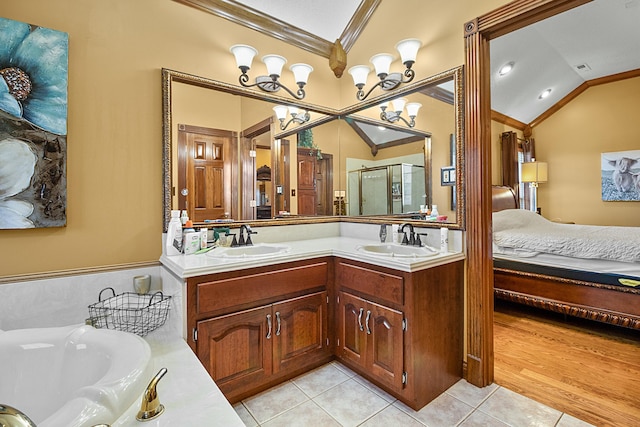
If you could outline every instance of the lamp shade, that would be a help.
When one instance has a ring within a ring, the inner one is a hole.
[[[393,60],[393,56],[389,54],[384,53],[378,54],[371,57],[370,61],[374,66],[376,75],[380,76],[381,74],[385,76],[389,74],[390,66]]]
[[[417,116],[418,112],[422,105],[421,103],[414,102],[406,104],[406,107],[408,115],[413,118]]]
[[[522,182],[529,182],[542,183],[547,182],[548,178],[548,166],[546,162],[527,162],[522,164],[521,171],[521,178]]]
[[[394,111],[399,114],[401,114],[404,109],[406,103],[406,99],[404,98],[398,98],[391,101],[393,111]]]
[[[305,84],[308,82],[309,74],[313,71],[313,67],[307,64],[301,63],[291,64],[290,69],[294,73],[295,82],[298,84]]]
[[[231,46],[230,51],[234,54],[238,68],[243,68],[250,69],[252,64],[253,59],[258,52],[253,47],[246,45],[239,44]]]
[[[268,75],[272,76],[275,75],[279,77],[281,75],[283,67],[287,60],[283,57],[278,55],[274,55],[270,54],[272,55],[267,55],[263,56],[262,60],[265,64],[267,68]]]
[[[368,66],[361,65],[357,65],[350,68],[348,72],[352,76],[355,86],[364,86],[366,83],[368,75],[371,70]]]
[[[286,118],[288,107],[283,105],[278,105],[274,107],[273,106],[274,113],[275,111],[276,116],[279,120],[283,120]]]
[[[421,41],[417,39],[406,39],[397,43],[396,48],[400,54],[403,64],[406,64],[408,62],[413,63],[416,61],[417,53],[422,45]]]

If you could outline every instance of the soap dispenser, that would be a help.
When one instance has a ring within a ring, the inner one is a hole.
[[[182,226],[180,218],[180,210],[171,210],[171,218],[167,230],[167,234],[165,244],[165,252],[167,256],[176,255],[180,255],[182,251]]]

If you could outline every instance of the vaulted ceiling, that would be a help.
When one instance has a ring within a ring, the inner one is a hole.
[[[491,41],[492,97],[492,110],[526,124],[533,122],[565,97],[594,79],[640,69],[640,0],[596,0],[564,13]],[[334,49],[334,41],[339,40],[344,51],[349,51],[382,0],[272,0],[174,0],[200,9],[261,32],[329,59]],[[508,62],[514,62],[514,70],[508,75],[499,79],[497,69]],[[549,96],[542,100],[537,97],[544,89],[552,89]]]

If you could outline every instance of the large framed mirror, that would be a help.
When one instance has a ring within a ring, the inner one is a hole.
[[[462,68],[458,67],[340,110],[293,100],[173,70],[162,69],[164,194],[163,213],[165,231],[172,209],[188,209],[194,221],[254,222],[267,225],[325,221],[411,221],[426,226],[464,227],[464,172],[462,129]],[[385,190],[378,186],[372,194],[385,193],[387,202],[376,204],[376,209],[362,208],[363,190],[356,196],[349,180],[366,169],[386,170]],[[402,96],[422,105],[414,127],[381,121],[379,104]],[[310,120],[301,124],[280,122],[272,109],[277,105],[292,106],[310,112]],[[436,203],[442,219],[436,225],[426,221],[419,215],[421,205],[429,209]],[[226,185],[216,187],[212,175]],[[374,133],[387,133],[381,137]]]

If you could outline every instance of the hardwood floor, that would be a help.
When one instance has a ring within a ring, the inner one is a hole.
[[[497,384],[597,426],[640,426],[640,331],[621,328],[564,316],[501,301],[496,301],[494,320],[495,380]]]

